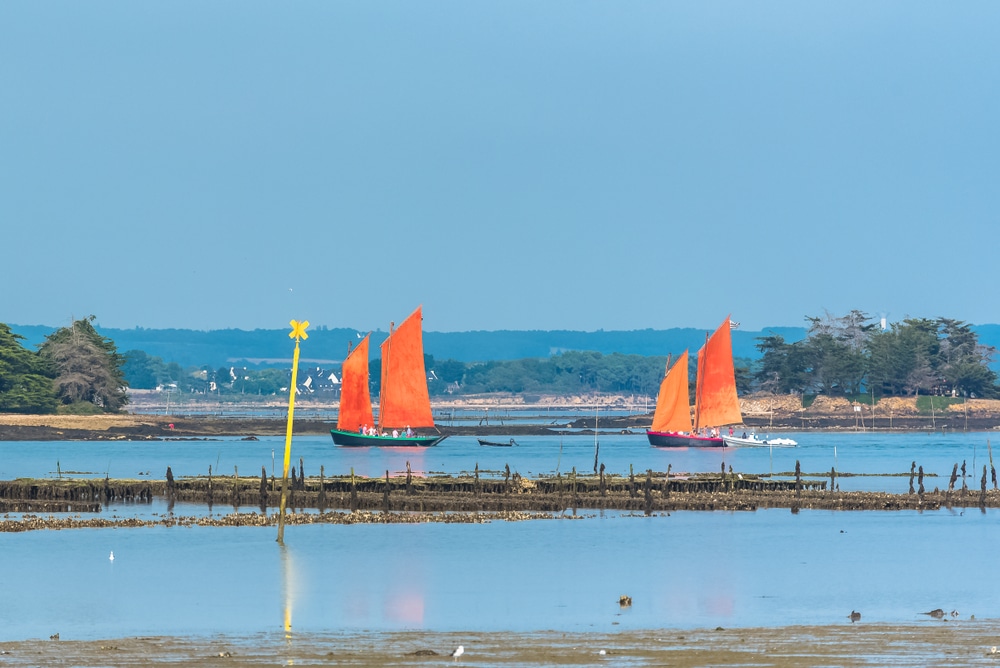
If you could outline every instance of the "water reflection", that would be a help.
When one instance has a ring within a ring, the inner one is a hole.
[[[295,595],[294,566],[289,547],[285,544],[278,544],[280,558],[282,577],[283,619],[283,628],[286,640],[291,640],[292,634],[292,615],[293,603]]]

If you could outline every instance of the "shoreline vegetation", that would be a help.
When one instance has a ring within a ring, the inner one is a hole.
[[[272,436],[285,435],[285,403],[271,401],[215,402],[204,400],[168,403],[160,394],[140,394],[133,396],[129,412],[88,415],[0,413],[0,441],[69,440],[135,440],[144,439]],[[821,396],[804,401],[801,396],[755,394],[740,399],[744,427],[769,432],[796,431],[1000,431],[1000,400],[933,397],[885,398],[873,403]],[[598,431],[642,434],[651,423],[653,406],[649,399],[623,395],[548,397],[527,403],[518,395],[483,395],[432,403],[438,432],[445,435],[508,435],[512,436],[586,434]],[[294,430],[295,434],[326,434],[335,424],[337,404],[298,399]]]
[[[57,632],[48,640],[35,639],[0,643],[3,665],[19,666],[196,665],[259,666],[292,665],[399,666],[455,665],[449,653],[460,644],[466,649],[458,664],[526,667],[560,665],[651,665],[855,666],[879,665],[916,666],[945,663],[951,666],[995,665],[1000,656],[996,646],[1000,620],[976,620],[973,615],[902,623],[852,622],[846,610],[843,618],[823,624],[774,627],[696,629],[614,630],[578,632],[462,632],[404,631],[340,633],[298,633],[293,630],[244,636],[224,635],[180,637],[156,636],[90,640],[59,639]]]

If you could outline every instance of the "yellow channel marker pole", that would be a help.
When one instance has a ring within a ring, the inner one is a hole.
[[[277,542],[283,545],[284,527],[288,487],[288,480],[291,452],[294,406],[297,383],[297,372],[300,351],[299,340],[309,338],[305,331],[309,324],[308,321],[299,322],[295,320],[291,320],[292,331],[289,333],[289,337],[295,339],[291,379],[289,390],[289,406],[287,418],[283,473],[278,522],[278,533]]]

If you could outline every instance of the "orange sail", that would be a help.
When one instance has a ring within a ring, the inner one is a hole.
[[[344,361],[342,369],[341,395],[337,429],[344,431],[359,431],[359,427],[364,426],[370,427],[374,426],[373,415],[369,389],[369,336],[366,336]]]
[[[422,344],[422,314],[419,306],[381,345],[382,365],[379,428],[386,429],[412,427],[434,427],[428,391]]]
[[[661,383],[651,430],[658,432],[691,432],[692,426],[689,399],[688,364],[688,351],[685,350],[668,372]]]
[[[698,355],[698,373],[696,391],[695,429],[742,423],[742,417],[737,396],[732,350],[730,317],[727,318],[708,340]]]

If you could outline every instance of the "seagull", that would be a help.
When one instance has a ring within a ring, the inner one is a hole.
[[[460,645],[449,655],[455,658],[453,659],[457,662],[460,656],[464,655],[464,646]]]
[[[109,559],[110,561],[114,561],[115,558],[114,553],[112,550],[110,553]]]

